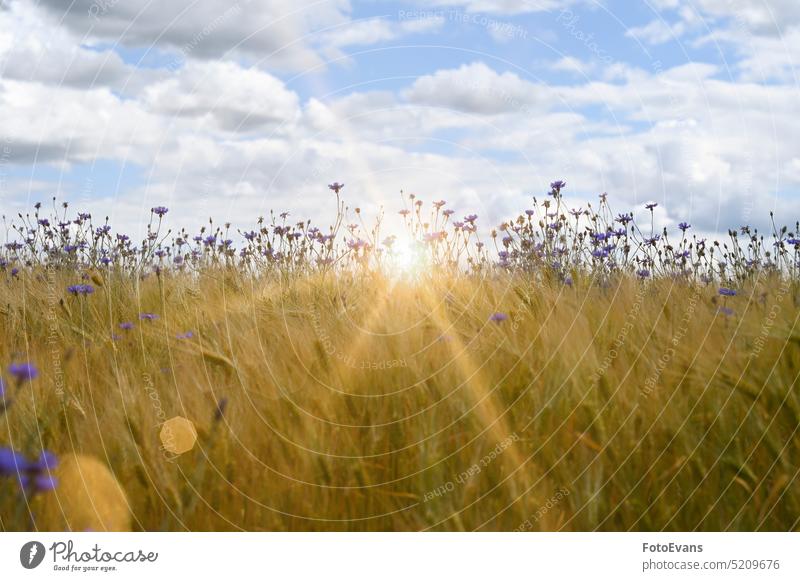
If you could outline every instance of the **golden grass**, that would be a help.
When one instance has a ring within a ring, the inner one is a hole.
[[[396,282],[377,275],[259,281],[234,271],[208,269],[196,278],[180,275],[134,281],[121,277],[99,280],[91,297],[68,297],[65,289],[76,276],[42,272],[0,285],[0,362],[33,361],[41,372],[0,419],[0,442],[36,455],[44,446],[66,459],[75,452],[109,469],[103,487],[121,486],[112,503],[128,502],[133,530],[797,530],[799,517],[800,415],[797,288],[773,279],[760,280],[731,300],[716,296],[716,289],[663,280],[644,285],[627,278],[602,286],[577,279],[573,288],[511,275],[488,279],[441,277],[415,282]],[[103,526],[116,529],[127,509],[109,508],[94,521],[86,516],[86,483],[73,475],[29,505],[39,529]],[[27,505],[8,482],[0,482],[0,524],[5,531],[32,528]],[[162,447],[161,424],[178,415],[193,421],[198,444],[178,457]],[[217,401],[228,399],[223,421],[214,422]],[[487,320],[497,310],[510,316],[500,324]],[[159,313],[157,321],[138,321],[139,312]],[[121,321],[135,321],[132,331],[117,329]],[[61,515],[38,506],[55,501]],[[722,304],[735,310],[733,317],[717,312]],[[195,337],[182,340],[175,335],[191,330]]]

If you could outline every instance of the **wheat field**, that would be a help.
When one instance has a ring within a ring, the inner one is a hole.
[[[139,530],[372,531],[797,530],[800,517],[800,433],[798,289],[794,280],[770,272],[753,277],[732,297],[720,295],[715,286],[674,278],[574,275],[568,283],[515,270],[444,274],[432,269],[415,277],[394,278],[378,270],[313,272],[266,276],[218,263],[192,272],[162,271],[136,278],[113,270],[30,267],[0,281],[0,362],[35,362],[37,373],[29,380],[4,374],[7,408],[0,418],[0,443],[33,456],[46,449],[59,457],[52,489],[40,493],[0,478],[0,529],[5,530]],[[81,277],[92,282],[92,294],[67,291]],[[177,417],[192,423],[170,424]]]

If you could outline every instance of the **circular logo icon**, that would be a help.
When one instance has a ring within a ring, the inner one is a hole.
[[[27,569],[33,569],[40,565],[45,556],[45,548],[43,544],[37,541],[30,541],[23,545],[20,551],[20,561],[23,567]]]

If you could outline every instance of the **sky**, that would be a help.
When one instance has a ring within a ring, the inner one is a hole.
[[[246,230],[271,209],[323,225],[331,222],[336,203],[326,184],[343,181],[345,201],[372,217],[383,208],[389,217],[402,208],[400,190],[430,201],[443,199],[458,213],[477,213],[487,228],[530,207],[534,195],[542,198],[552,180],[565,179],[568,206],[585,207],[605,191],[616,212],[641,211],[645,202],[657,202],[657,227],[689,222],[700,232],[717,233],[746,224],[767,227],[771,211],[781,224],[800,220],[800,103],[795,55],[800,55],[800,3],[795,0],[433,0],[413,2],[317,0],[0,0],[0,207],[7,216],[53,198],[110,219],[115,229],[141,233],[152,206],[169,206],[171,225],[197,228],[210,217]]]

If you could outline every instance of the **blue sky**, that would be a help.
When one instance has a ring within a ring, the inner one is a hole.
[[[798,88],[794,54],[800,54],[800,5],[790,0],[653,0],[646,2],[559,0],[442,0],[433,2],[241,0],[178,0],[158,6],[144,0],[7,1],[0,3],[0,138],[10,146],[0,165],[0,198],[7,213],[55,195],[108,214],[119,228],[140,229],[152,205],[170,205],[175,222],[192,227],[209,215],[247,227],[255,216],[273,208],[325,222],[331,210],[325,183],[343,181],[350,204],[396,210],[400,188],[431,199],[444,198],[459,211],[478,211],[489,226],[524,209],[554,178],[566,179],[576,206],[584,205],[606,190],[621,212],[658,200],[657,221],[666,227],[687,219],[709,234],[746,222],[764,224],[771,209],[786,223],[800,218],[800,151],[796,149]]]

